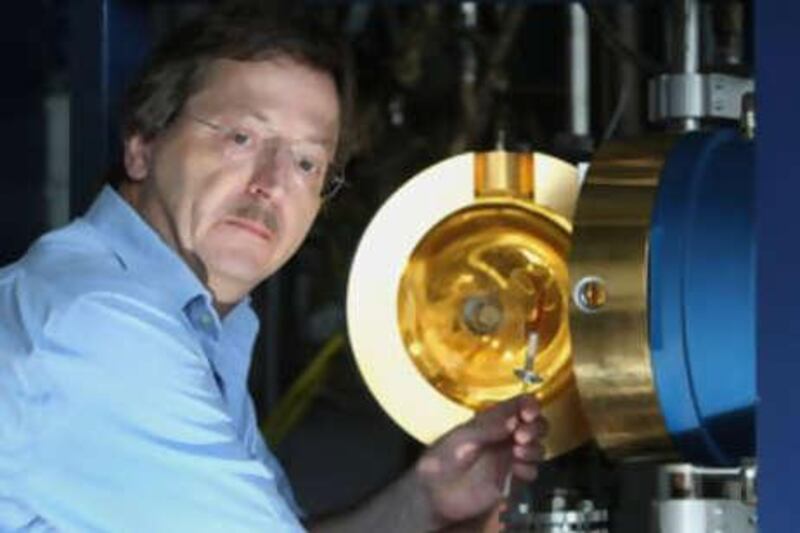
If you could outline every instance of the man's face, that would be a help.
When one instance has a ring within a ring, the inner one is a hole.
[[[126,142],[125,163],[130,179],[122,188],[122,193],[212,290],[218,303],[231,305],[283,265],[300,246],[320,207],[319,190],[325,167],[334,156],[339,125],[339,107],[335,85],[329,75],[286,57],[262,61],[217,60],[201,80],[201,88],[188,99],[180,116],[150,143],[135,136]]]

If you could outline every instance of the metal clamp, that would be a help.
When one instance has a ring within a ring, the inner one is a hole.
[[[754,83],[751,79],[722,74],[679,73],[681,74],[664,74],[650,80],[648,85],[649,107],[649,121],[660,122],[689,118],[711,118],[739,120],[742,112],[742,100],[745,94],[754,90]]]

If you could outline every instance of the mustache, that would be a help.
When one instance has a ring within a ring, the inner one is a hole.
[[[277,215],[273,210],[263,204],[259,203],[248,202],[237,206],[232,209],[231,214],[236,217],[255,222],[262,225],[273,233],[277,233],[279,227],[279,223]]]

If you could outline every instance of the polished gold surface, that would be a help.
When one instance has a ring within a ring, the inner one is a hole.
[[[569,356],[570,339],[566,322],[569,288],[565,265],[571,219],[579,186],[576,172],[573,166],[543,154],[509,154],[494,152],[486,154],[464,154],[432,166],[409,181],[382,206],[366,230],[353,261],[348,289],[348,326],[356,361],[371,391],[394,420],[408,432],[423,442],[431,442],[455,425],[469,419],[475,410],[521,392],[522,386],[512,372],[523,365],[527,333],[534,329],[541,333],[540,352],[534,367],[546,380],[532,390],[540,397],[551,426],[545,445],[547,456],[559,455],[589,440],[588,426],[580,406]]]
[[[531,200],[533,196],[534,182],[533,153],[517,153],[501,151],[475,153],[475,169],[474,173],[475,189],[476,198],[498,197],[502,199],[514,198],[524,200]]]
[[[520,392],[520,383],[513,370],[524,365],[528,334],[534,331],[538,334],[538,350],[534,370],[544,381],[532,388],[543,401],[558,395],[569,380],[568,283],[565,259],[569,245],[569,232],[527,204],[506,200],[477,203],[451,215],[432,229],[422,240],[412,254],[398,289],[398,322],[405,347],[418,369],[435,388],[452,400],[473,409],[479,409]]]
[[[613,456],[646,456],[670,454],[671,445],[659,406],[651,369],[647,324],[647,271],[648,243],[653,203],[665,156],[673,141],[669,136],[633,142],[609,143],[595,155],[577,205],[569,266],[573,295],[570,312],[574,367],[580,396],[593,433],[600,446]]]

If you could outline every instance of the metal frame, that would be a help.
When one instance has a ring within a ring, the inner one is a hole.
[[[793,63],[800,45],[800,4],[793,2],[754,1],[756,43],[758,127],[756,136],[757,266],[757,389],[759,396],[757,429],[759,480],[759,529],[764,532],[789,531],[796,529],[800,511],[795,501],[800,470],[797,452],[800,447],[800,431],[795,410],[800,403],[800,337],[797,333],[800,322],[800,285],[796,281],[800,265],[796,233],[797,219],[797,199],[800,194],[800,159],[797,155],[797,126],[800,122],[800,107],[796,101],[800,90],[800,74]]]

